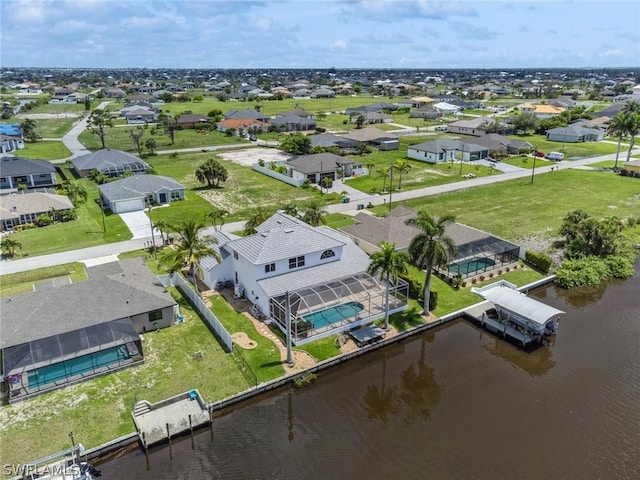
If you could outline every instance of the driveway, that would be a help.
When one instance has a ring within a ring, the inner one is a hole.
[[[147,238],[151,237],[150,220],[144,211],[137,211],[135,212],[131,212],[121,213],[120,216],[127,226],[133,235],[133,239]],[[160,235],[158,231],[154,229],[156,235]]]

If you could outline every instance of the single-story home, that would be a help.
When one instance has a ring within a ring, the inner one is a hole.
[[[115,87],[111,87],[104,90],[104,93],[106,97],[111,98],[121,98],[125,96],[126,96],[126,92],[123,90],[119,88]]]
[[[229,118],[216,123],[216,130],[220,132],[224,132],[228,130],[234,130],[236,135],[242,136],[246,136],[250,130],[253,131],[266,132],[270,129],[270,124],[261,120],[251,119],[241,119]]]
[[[128,124],[133,124],[152,123],[157,120],[158,115],[152,108],[136,105],[130,108],[121,110],[121,115],[125,117]]]
[[[589,141],[600,141],[604,139],[605,132],[601,130],[593,128],[587,128],[576,125],[570,125],[566,127],[559,127],[547,130],[546,134],[547,140],[552,141],[568,143],[584,142]]]
[[[330,178],[332,181],[338,179],[341,174],[344,177],[349,177],[354,175],[365,175],[367,171],[363,165],[347,158],[331,153],[322,153],[318,154],[314,154],[293,156],[284,163],[287,167],[289,176],[293,178],[305,178],[310,180],[314,184],[321,184],[321,178]]]
[[[308,136],[311,143],[311,147],[332,148],[334,147],[350,153],[356,153],[358,142],[332,134],[315,134]]]
[[[17,192],[6,195],[0,195],[0,231],[11,231],[15,226],[19,225],[35,223],[40,215],[49,213],[53,209],[59,212],[69,210],[76,208],[67,196],[50,193],[32,191]]]
[[[108,149],[102,149],[92,153],[71,159],[73,168],[80,177],[87,177],[94,169],[106,175],[113,177],[122,175],[126,172],[139,173],[146,173],[151,167],[145,161],[130,153],[118,150]]]
[[[436,110],[431,106],[424,106],[413,110],[409,113],[409,118],[421,118],[427,120],[432,120],[437,119],[443,116],[443,113]]]
[[[296,116],[306,118],[314,118],[314,114],[308,111],[301,107],[297,106],[293,109],[285,112],[276,113],[276,117]],[[277,88],[271,90],[273,91],[279,87],[275,87]]]
[[[636,177],[640,177],[640,160],[631,160],[620,164],[621,170],[629,176]]]
[[[236,292],[251,302],[254,315],[272,320],[286,335],[289,323],[293,343],[298,345],[370,324],[385,315],[385,282],[366,273],[371,259],[344,234],[325,226],[313,227],[294,217],[278,212],[257,227],[257,233],[242,238],[219,230],[214,233],[217,243],[210,245],[220,253],[221,263],[209,256],[200,262],[203,281],[213,289],[220,283],[233,282]],[[389,296],[389,313],[401,312],[407,308],[407,283],[400,279],[392,283]]]
[[[293,115],[281,115],[269,120],[270,124],[277,128],[280,131],[286,132],[295,131],[304,131],[315,130],[317,126],[315,119]]]
[[[485,127],[496,122],[495,119],[488,117],[476,117],[474,118],[455,121],[448,124],[447,129],[448,133],[453,133],[478,136],[482,136],[486,134]],[[499,128],[497,133],[504,134],[512,133],[513,129],[502,122],[498,122]]]
[[[445,102],[439,102],[433,105],[433,109],[443,114],[454,114],[460,111],[461,109],[459,106],[455,105]]]
[[[199,125],[204,124],[210,122],[211,118],[205,115],[199,114],[182,114],[177,119],[177,123],[179,127],[186,128],[193,128]]]
[[[461,159],[464,161],[474,161],[488,158],[490,149],[484,146],[459,140],[447,139],[440,139],[435,141],[425,142],[408,147],[407,156],[412,159],[433,163],[453,162]]]
[[[88,280],[76,283],[55,281],[36,284],[33,292],[1,299],[2,314],[0,320],[2,359],[2,377],[8,386],[10,403],[135,365],[143,362],[142,340],[139,334],[169,326],[173,323],[177,310],[176,302],[146,266],[142,258],[134,258],[87,268]]]
[[[254,109],[244,109],[242,110],[231,110],[225,113],[225,119],[241,119],[245,120],[247,119],[254,120],[258,120],[268,122],[269,116],[262,113]]]
[[[387,115],[382,112],[366,112],[358,115],[351,116],[351,123],[357,123],[360,116],[364,118],[363,124],[367,125],[370,124],[385,123],[389,123],[393,122],[393,118]]]
[[[453,223],[446,227],[445,234],[453,240],[458,251],[447,268],[442,269],[443,273],[454,277],[459,274],[463,279],[481,272],[488,271],[512,264],[518,261],[520,250],[519,246],[483,231],[458,223]],[[354,224],[340,228],[352,241],[370,255],[379,249],[378,245],[382,241],[393,243],[398,251],[407,251],[411,242],[420,232],[418,228],[406,225],[406,221],[417,216],[417,211],[403,206],[395,207],[386,217],[377,217],[364,212],[359,213],[354,216]]]
[[[0,160],[0,189],[14,189],[24,184],[27,188],[44,187],[49,187],[57,184],[56,171],[54,165],[47,161],[17,157],[2,157]]]
[[[548,118],[557,116],[564,112],[566,109],[562,107],[552,105],[542,104],[533,104],[527,103],[522,106],[522,112],[528,113],[532,113],[538,118]]]
[[[0,153],[7,153],[24,148],[25,144],[24,143],[23,133],[19,124],[0,124]]]
[[[339,136],[356,142],[362,144],[368,144],[376,147],[382,150],[397,150],[399,147],[399,141],[396,135],[379,129],[375,127],[367,127],[360,129],[356,129]]]
[[[167,204],[179,200],[185,200],[185,187],[181,184],[169,177],[147,174],[128,176],[112,182],[98,185],[102,205],[115,213],[122,213],[142,210],[150,204]]]
[[[521,152],[533,149],[533,145],[526,141],[510,138],[496,133],[492,133],[474,139],[473,143],[487,148],[491,151],[500,151],[512,154],[519,155]]]

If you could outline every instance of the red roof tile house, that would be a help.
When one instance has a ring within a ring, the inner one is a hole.
[[[227,130],[231,130],[235,131],[237,135],[242,135],[248,133],[250,130],[255,131],[266,132],[270,129],[270,124],[261,120],[245,118],[247,119],[239,119],[229,118],[217,123],[216,126],[217,131],[222,132],[226,132]]]

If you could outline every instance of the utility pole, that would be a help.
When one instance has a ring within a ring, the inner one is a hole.
[[[534,145],[534,155],[533,153],[534,158],[532,172],[530,183],[531,184],[535,183],[534,182],[535,169],[537,156],[537,149]]]

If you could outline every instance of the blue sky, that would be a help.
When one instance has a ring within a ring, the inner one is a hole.
[[[558,67],[640,67],[640,3],[636,0],[495,1],[473,0],[292,0],[268,1],[232,0],[0,0],[1,14],[0,52],[2,66],[72,67],[225,68],[329,68],[473,68]]]

